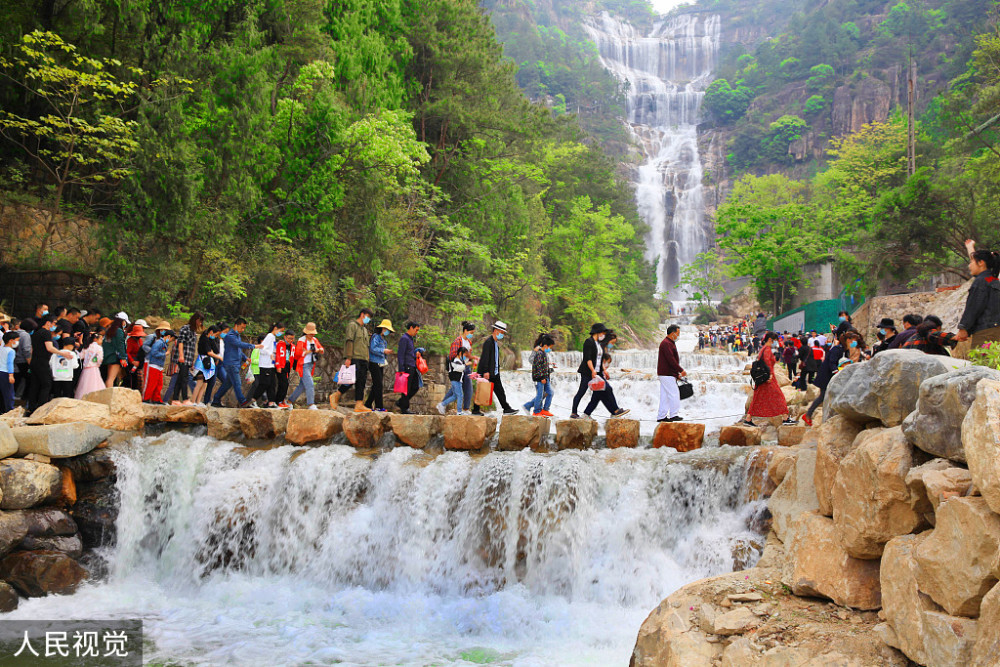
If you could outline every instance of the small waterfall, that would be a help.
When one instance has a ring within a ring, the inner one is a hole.
[[[709,247],[711,229],[706,229],[702,180],[703,175],[698,146],[697,127],[702,99],[711,79],[719,51],[721,22],[719,16],[683,15],[656,23],[649,36],[641,36],[631,25],[604,13],[584,24],[598,48],[604,66],[626,85],[628,127],[641,148],[646,161],[638,169],[634,183],[639,213],[651,228],[647,241],[647,258],[658,261],[657,290],[673,297],[682,267],[692,262],[695,256]]]
[[[721,354],[680,351],[681,366],[690,371],[712,371],[734,373],[742,371],[748,359],[744,356],[735,354]],[[658,350],[641,349],[615,350],[612,355],[612,367],[618,369],[639,369],[654,373],[657,366]],[[550,352],[550,359],[557,369],[575,373],[582,361],[582,351]],[[522,351],[521,356],[522,369],[529,370],[530,351]]]

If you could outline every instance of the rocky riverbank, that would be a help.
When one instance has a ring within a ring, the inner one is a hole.
[[[801,443],[770,458],[767,478],[777,486],[769,501],[772,523],[762,559],[754,569],[692,583],[665,599],[642,624],[631,665],[724,666],[831,665],[906,665],[908,660],[931,667],[997,665],[1000,660],[1000,381],[1000,372],[906,351],[880,353],[872,362],[848,367],[831,381],[824,408],[828,418],[820,427],[807,431]]]

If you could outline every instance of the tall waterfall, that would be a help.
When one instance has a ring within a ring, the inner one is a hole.
[[[696,255],[709,247],[711,230],[706,228],[702,180],[703,172],[698,149],[697,128],[702,98],[711,80],[720,44],[720,16],[683,15],[656,23],[649,36],[642,36],[629,24],[605,13],[585,25],[596,44],[605,67],[626,85],[628,127],[641,148],[645,161],[637,170],[634,184],[639,213],[650,227],[647,243],[647,259],[659,261],[657,275],[657,292],[674,296],[683,266],[691,263]]]

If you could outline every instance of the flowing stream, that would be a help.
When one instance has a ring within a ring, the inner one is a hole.
[[[145,621],[147,661],[158,664],[223,665],[626,665],[640,624],[662,598],[693,579],[733,570],[735,560],[754,562],[761,537],[749,528],[763,503],[747,501],[747,449],[710,447],[686,454],[654,449],[500,453],[477,456],[397,448],[367,457],[344,445],[246,450],[193,433],[171,432],[158,437],[141,437],[112,451],[117,460],[120,501],[117,544],[102,549],[108,575],[82,586],[75,596],[30,599],[4,618],[141,618]],[[740,383],[741,359],[684,352],[694,371]],[[619,354],[620,365],[647,366],[636,373],[649,374],[650,352]],[[560,362],[573,366],[574,355],[568,353]],[[715,385],[709,384],[705,400],[711,402]]]

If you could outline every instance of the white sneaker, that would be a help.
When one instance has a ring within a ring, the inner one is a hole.
[[[440,415],[445,415],[446,411],[446,407],[441,403],[440,403],[435,406]]]
[[[318,410],[317,406],[314,404],[311,405],[307,407],[310,410]]]

